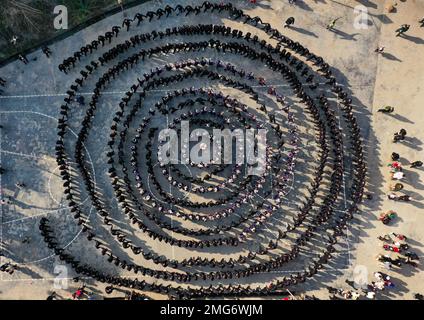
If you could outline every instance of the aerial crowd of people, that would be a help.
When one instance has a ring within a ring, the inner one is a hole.
[[[125,19],[62,61],[57,67],[61,73],[75,77],[60,108],[55,155],[70,211],[86,238],[106,261],[143,279],[113,275],[77,257],[68,249],[63,247],[50,218],[41,218],[39,228],[44,241],[60,260],[73,267],[76,273],[107,284],[106,293],[110,294],[118,287],[168,295],[172,298],[186,299],[207,297],[264,296],[279,295],[287,289],[304,282],[325,268],[335,254],[341,237],[363,201],[367,170],[360,128],[354,112],[352,99],[338,82],[328,63],[299,43],[290,39],[257,16],[253,17],[230,4],[205,2],[197,6],[169,6]],[[110,127],[106,156],[107,171],[117,203],[132,225],[150,239],[171,246],[190,248],[190,252],[211,247],[222,248],[227,247],[242,248],[262,230],[278,212],[278,205],[283,203],[292,182],[301,148],[299,123],[284,93],[269,85],[266,78],[221,59],[210,59],[203,56],[209,50],[224,56],[232,55],[255,64],[261,64],[285,80],[295,96],[304,106],[304,110],[313,125],[318,154],[307,194],[298,206],[291,222],[281,229],[273,240],[233,259],[193,256],[182,259],[170,258],[161,253],[137,244],[115,223],[91,172],[85,147],[94,126],[95,115],[102,107],[103,92],[115,79],[157,56],[193,54],[191,58],[161,65],[136,78],[119,102]],[[211,126],[215,128],[267,128],[272,130],[273,140],[266,148],[266,174],[258,177],[243,177],[243,165],[234,165],[228,174],[224,165],[188,164],[194,169],[205,169],[207,175],[201,178],[186,175],[179,165],[156,165],[161,155],[153,152],[158,129],[153,126],[153,118],[171,116],[168,128],[177,128],[187,119],[197,126]],[[228,17],[265,32],[270,38],[269,43],[254,34],[222,25],[210,24],[183,25],[134,35],[120,43],[114,44],[119,35],[143,24],[177,15],[199,15],[212,13]],[[318,235],[324,235],[323,249],[303,270],[262,285],[241,285],[236,282],[214,285],[214,281],[247,278],[260,273],[276,271],[302,255],[301,249]],[[121,247],[154,263],[157,269],[127,260],[117,253],[98,235],[87,214],[78,201],[82,185],[107,230]],[[383,249],[400,253],[404,256],[393,261],[384,254],[377,258],[386,266],[414,265],[418,257],[405,242],[406,236],[393,234],[382,237]],[[377,291],[392,288],[395,284],[387,274],[379,271],[374,274],[376,280],[366,287],[363,292],[328,288],[333,298],[357,299],[363,295],[373,299]],[[67,145],[72,110],[85,105],[85,114],[72,151]],[[208,86],[190,86],[180,89],[170,89],[153,105],[145,106],[153,91],[190,80],[197,82],[207,81]],[[345,157],[351,161],[351,174],[347,189],[348,204],[343,213],[336,213],[335,209],[345,186]],[[220,91],[209,87],[212,82],[245,93],[257,106],[253,107]],[[103,72],[94,85],[93,92],[87,105],[81,91],[100,68]],[[214,200],[199,202],[180,196],[185,193],[225,195]],[[197,222],[202,226],[213,221],[214,226],[196,229],[173,223],[172,218]],[[401,180],[402,167],[394,153],[390,167],[393,179]],[[277,119],[275,110],[265,104],[263,89],[276,103],[281,114]],[[409,195],[388,194],[389,199],[400,201],[413,201]],[[402,142],[408,135],[403,128],[394,135],[394,143]],[[395,218],[394,212],[380,216],[383,223],[388,224]],[[324,198],[318,198],[325,179],[329,180]],[[217,185],[206,185],[216,177],[224,176],[225,180]],[[389,188],[394,192],[402,190],[404,186],[400,181]],[[13,272],[14,265],[9,263],[0,267],[1,271]],[[207,239],[188,240],[178,238],[174,234]],[[74,295],[74,299],[84,296],[84,285]],[[284,26],[290,28],[296,21],[290,16]],[[378,112],[393,113],[395,108],[385,107]],[[421,167],[423,162],[415,161],[410,164],[411,168]],[[53,53],[47,46],[42,51],[49,58]],[[89,57],[100,50],[105,51],[94,60]],[[317,90],[324,82],[328,89],[326,93]],[[200,267],[214,268],[214,271],[200,271]],[[73,162],[81,175],[75,177]],[[157,39],[166,44],[151,46]],[[259,121],[258,111],[262,112],[265,121]],[[334,29],[336,18],[326,29]],[[28,59],[23,55],[19,58],[27,65]],[[178,190],[176,194],[168,191],[170,186]],[[185,40],[197,36],[201,41]],[[0,78],[0,85],[5,86],[6,80]],[[229,222],[236,212],[243,212]],[[114,65],[117,57],[125,57]],[[137,133],[130,137],[132,127]],[[174,37],[185,41],[173,42]],[[295,240],[287,246],[287,239]],[[200,212],[211,208],[208,214]],[[81,71],[74,71],[81,64]],[[333,99],[337,99],[337,111]]]

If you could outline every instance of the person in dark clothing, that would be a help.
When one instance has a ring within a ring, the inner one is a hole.
[[[42,52],[46,55],[47,58],[49,58],[52,52],[51,51],[47,46],[46,46],[42,48]]]
[[[294,24],[295,20],[295,18],[293,17],[289,17],[286,21],[284,27],[285,28],[289,27]]]

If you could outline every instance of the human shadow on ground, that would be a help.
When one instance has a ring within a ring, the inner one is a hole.
[[[345,32],[338,29],[331,29],[332,32],[341,37],[340,39],[345,40],[350,40],[348,41],[354,40],[352,41],[357,41],[357,39],[355,39],[356,36],[361,34],[357,33],[349,34]]]
[[[402,141],[402,145],[403,144],[408,147],[415,150],[420,151],[422,150],[422,146],[421,148],[422,143],[418,138],[414,137],[406,137],[405,140]]]
[[[401,62],[403,61],[397,58],[397,57],[392,54],[385,52],[383,52],[382,54],[382,58],[383,57],[386,59],[393,61]]]
[[[295,31],[305,35],[310,36],[317,38],[319,37],[315,34],[316,33],[310,31],[303,28],[292,26],[289,28]]]
[[[424,44],[424,40],[423,39],[418,37],[412,36],[405,34],[401,35],[400,37],[413,42],[417,44]]]
[[[403,116],[399,114],[389,114],[387,115],[395,119],[396,120],[409,123],[412,124],[414,124],[414,122]]]

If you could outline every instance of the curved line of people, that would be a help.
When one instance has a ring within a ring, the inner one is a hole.
[[[363,162],[359,161],[359,164],[358,169],[359,177],[356,182],[357,182],[356,190],[354,190],[354,196],[358,199],[362,197],[361,192],[363,192],[361,189],[362,182],[361,177],[364,173],[364,169]],[[330,130],[333,135],[333,140],[336,144],[336,145],[340,150],[340,132],[337,131],[337,127],[333,121]],[[336,154],[338,168],[335,172],[333,178],[335,182],[340,181],[340,171],[342,171],[340,159],[341,154],[340,152]],[[345,100],[346,105],[346,109],[349,109],[350,104],[346,102],[347,96],[343,95],[342,88],[335,86],[334,91],[340,95],[338,96]],[[331,194],[326,203],[331,203],[334,198],[334,196],[340,188],[340,184],[337,182],[333,190],[331,190]],[[336,234],[340,233],[345,225],[345,221],[341,220],[334,228]],[[359,130],[354,120],[352,120],[353,137],[357,136],[359,139]],[[362,151],[360,142],[356,141],[353,147],[357,149],[358,151]],[[325,111],[328,118],[334,120],[334,114],[333,116],[328,108]],[[322,216],[328,215],[331,210],[327,209],[322,211]],[[345,116],[349,120],[354,119],[353,114],[351,116],[348,111]],[[324,96],[321,100],[322,106],[326,109],[326,102]],[[301,86],[298,89],[298,93],[302,96]],[[321,71],[329,71],[328,67],[324,67]],[[307,99],[307,98],[303,93],[303,98]],[[357,157],[360,161],[360,156]],[[323,219],[324,222],[327,219]],[[63,175],[66,176],[66,173]],[[309,99],[309,103],[311,102]]]

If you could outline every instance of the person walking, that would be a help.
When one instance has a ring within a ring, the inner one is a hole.
[[[337,21],[342,18],[340,17],[334,19],[325,27],[329,30],[333,30],[335,26]]]
[[[129,19],[124,19],[122,23],[122,27],[126,26],[126,31],[128,32],[130,28],[131,24],[131,20]]]
[[[377,54],[382,54],[384,52],[385,48],[384,46],[380,46],[376,48],[375,51]]]
[[[377,112],[388,113],[393,113],[394,111],[394,107],[390,106],[386,106],[377,110],[379,111]]]
[[[421,167],[423,166],[423,162],[421,161],[415,161],[411,163],[410,167],[412,168],[416,168]]]
[[[394,138],[393,141],[396,142],[400,141],[405,139],[407,133],[405,129],[401,129],[399,132],[394,134]]]
[[[115,37],[118,37],[119,32],[121,28],[122,27],[117,26],[113,26],[112,29],[112,31],[115,35]]]
[[[396,35],[397,37],[405,33],[409,30],[410,26],[411,25],[405,24],[404,24],[394,32],[398,33]]]

